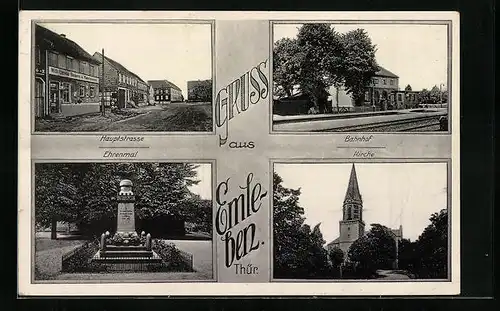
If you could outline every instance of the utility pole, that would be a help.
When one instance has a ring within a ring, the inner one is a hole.
[[[105,116],[105,112],[104,95],[104,57],[104,49],[102,49],[102,59],[101,78],[101,106],[102,116]]]

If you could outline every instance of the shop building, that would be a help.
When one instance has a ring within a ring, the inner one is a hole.
[[[35,116],[39,118],[77,115],[96,112],[100,112],[99,81],[99,68],[100,62],[96,60],[78,44],[68,38],[63,34],[59,34],[35,23],[34,66],[34,84]]]
[[[181,89],[177,86],[171,82],[167,80],[148,80],[148,84],[152,87],[153,91],[154,100],[155,104],[166,104],[172,102],[178,102],[183,101],[183,97]]]
[[[102,85],[104,91],[103,95],[107,105],[114,103],[120,108],[129,108],[147,105],[148,101],[149,87],[146,82],[141,79],[138,75],[130,71],[120,63],[106,56],[104,56],[98,52],[94,52],[93,59],[105,62],[104,63],[104,77]]]

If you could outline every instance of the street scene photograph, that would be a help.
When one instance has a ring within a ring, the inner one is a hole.
[[[33,26],[32,63],[32,100],[33,124],[35,132],[213,132],[212,93],[212,24],[199,22],[187,23],[67,23],[61,22],[53,23],[35,22]]]
[[[34,163],[34,227],[32,280],[37,281],[59,282],[64,281],[157,281],[180,280],[213,280],[212,217],[212,165],[208,163],[121,162],[117,163]]]
[[[273,196],[273,279],[278,280],[367,280],[392,281],[447,280],[449,275],[447,163],[274,163]]]
[[[449,130],[449,87],[448,83],[450,46],[448,39],[449,25],[444,22],[440,24],[363,24],[344,24],[322,23],[286,24],[272,23],[273,40],[272,66],[273,94],[272,113],[273,131],[278,132],[441,132]]]

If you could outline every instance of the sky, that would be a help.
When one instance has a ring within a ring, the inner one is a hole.
[[[361,28],[367,32],[372,41],[376,46],[376,60],[379,65],[399,76],[399,88],[404,89],[406,85],[410,84],[413,90],[419,91],[425,88],[429,90],[435,85],[444,84],[443,89],[447,89],[447,57],[448,53],[447,26],[443,25],[388,24],[384,25],[350,24],[333,24],[334,29],[338,32],[344,33],[354,29]],[[293,38],[297,36],[299,24],[274,24],[274,42],[284,37]]]
[[[77,43],[91,55],[104,49],[105,56],[109,57],[125,66],[128,70],[136,74],[145,81],[166,79],[177,85],[182,91],[183,95],[187,98],[187,81],[212,79],[211,24],[105,24],[49,23],[40,23],[40,25],[60,34],[65,34],[67,38]]]
[[[363,219],[365,223],[365,231],[369,230],[370,224],[377,223],[395,229],[401,224],[403,228],[403,237],[415,241],[429,223],[431,214],[447,207],[447,172],[445,163],[355,163],[359,187],[363,202]],[[342,218],[342,206],[349,180],[352,163],[326,163],[302,164],[274,164],[275,171],[283,180],[283,186],[294,189],[301,188],[299,204],[305,211],[305,222],[312,227],[319,223],[324,238],[328,243],[335,239],[339,236],[339,222]]]
[[[204,199],[212,199],[212,171],[211,164],[207,163],[194,163],[199,167],[194,170],[198,173],[195,179],[201,181],[196,185],[190,186],[189,189],[191,192],[200,195]]]

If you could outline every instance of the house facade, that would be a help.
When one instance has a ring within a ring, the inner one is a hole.
[[[42,118],[50,116],[68,116],[99,112],[101,104],[99,94],[100,73],[99,68],[100,62],[96,60],[79,45],[62,34],[56,33],[40,25],[35,24],[34,65],[34,84],[35,116]]]
[[[180,88],[171,82],[167,80],[148,80],[148,84],[152,87],[153,91],[154,104],[165,104],[173,102],[178,102],[183,101],[182,92]]]
[[[188,101],[197,102],[210,102],[212,99],[212,79],[204,80],[188,81],[187,84],[187,97]]]
[[[130,71],[118,62],[106,56],[103,56],[100,52],[95,52],[92,57],[96,60],[100,60],[104,62],[104,78],[102,86],[104,92],[103,94],[106,103],[114,102],[118,108],[129,108],[147,105],[148,101],[149,87],[146,82],[141,79],[138,75]]]

